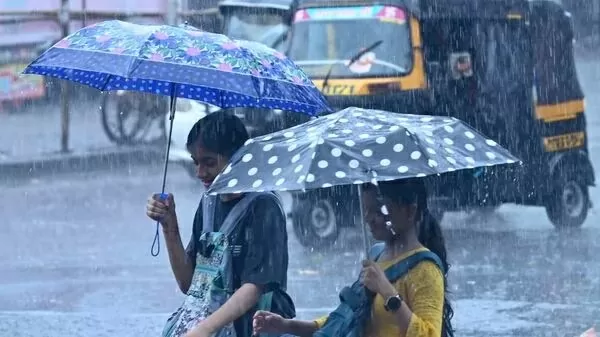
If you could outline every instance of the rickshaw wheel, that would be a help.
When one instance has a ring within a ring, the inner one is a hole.
[[[334,207],[331,201],[320,193],[314,195],[310,195],[306,200],[299,200],[292,211],[291,216],[295,235],[302,246],[312,248],[329,248],[337,240],[339,233],[339,229],[337,215]]]
[[[558,185],[554,190],[546,207],[547,214],[550,220],[556,228],[574,228],[582,226],[586,219],[590,205],[589,194],[588,187],[583,183],[573,179],[560,179]]]

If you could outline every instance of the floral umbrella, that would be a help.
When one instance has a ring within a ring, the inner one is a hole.
[[[88,26],[66,37],[47,50],[27,67],[22,73],[49,76],[81,83],[103,91],[118,90],[130,90],[170,96],[170,124],[164,166],[161,194],[164,198],[176,98],[180,97],[200,101],[223,108],[251,107],[292,111],[313,115],[329,110],[326,100],[302,70],[282,54],[259,43],[229,39],[223,35],[204,32],[188,26],[141,25],[115,20],[111,20]],[[152,255],[157,256],[160,251],[158,222],[155,241],[152,247]]]
[[[197,100],[223,108],[248,107],[280,109],[314,115],[329,110],[325,99],[302,70],[282,54],[259,43],[231,39],[223,35],[204,32],[191,27],[143,25],[111,20],[86,27],[63,39],[47,50],[25,69],[24,73],[56,77],[84,84],[102,90],[132,90]]]

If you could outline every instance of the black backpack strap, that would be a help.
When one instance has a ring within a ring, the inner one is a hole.
[[[240,254],[245,254],[247,249],[247,244],[246,242],[247,232],[252,229],[247,228],[247,223],[243,223],[237,226],[231,237],[233,241],[234,248],[236,252],[236,256]],[[277,203],[282,213],[285,214],[280,196],[274,192],[269,191],[265,192],[250,192],[254,195],[253,199],[260,197],[266,197],[270,198]],[[241,262],[240,268],[243,269],[243,258]],[[250,202],[248,206],[252,206]]]
[[[246,240],[246,231],[249,230],[246,226],[239,226],[236,230],[235,235],[232,237],[235,239],[234,243],[240,247],[244,245]],[[280,209],[283,214],[285,214],[280,196],[274,192],[268,191],[266,192],[252,192],[258,197],[265,197],[272,198],[276,202]]]
[[[402,277],[407,273],[413,268],[421,262],[426,261],[430,261],[436,264],[441,271],[444,271],[443,265],[439,257],[434,253],[430,251],[420,251],[387,268],[385,271],[386,276],[389,281],[393,283]]]

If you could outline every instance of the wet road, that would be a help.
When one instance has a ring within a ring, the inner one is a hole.
[[[157,258],[150,257],[149,250],[155,226],[144,216],[144,203],[148,194],[157,188],[160,178],[160,168],[134,167],[129,170],[71,175],[9,184],[3,189],[4,199],[2,233],[0,239],[0,336],[157,336],[167,315],[183,300],[172,277],[165,252]],[[542,209],[505,206],[486,220],[452,213],[444,223],[452,263],[451,284],[456,311],[455,323],[460,336],[573,336],[591,326],[600,315],[600,223],[598,214],[592,213],[583,229],[567,233],[557,233],[547,220]],[[336,304],[337,292],[342,286],[352,281],[358,268],[360,240],[349,232],[346,247],[328,252],[311,252],[302,248],[290,233],[290,293],[295,299],[300,317],[312,318],[324,313]],[[175,195],[183,233],[190,234],[190,222],[202,189],[177,167],[173,167],[169,180],[169,188]],[[600,199],[594,189],[596,205]]]
[[[183,300],[172,277],[165,252],[155,259],[149,253],[155,226],[143,215],[146,197],[160,186],[160,167],[133,167],[128,170],[48,177],[43,179],[10,183],[0,181],[3,191],[0,257],[0,336],[29,337],[89,336],[94,337],[117,336],[122,337],[157,336],[167,316]],[[597,210],[600,203],[600,189],[593,188],[590,195],[596,206],[582,229],[568,232],[557,232],[548,221],[543,209],[505,205],[488,218],[455,214],[448,215],[443,224],[452,265],[450,284],[455,307],[455,324],[458,336],[526,336],[553,337],[576,336],[600,320],[600,216]],[[353,280],[358,269],[360,240],[354,235],[347,235],[345,247],[330,252],[310,252],[300,247],[290,230],[289,292],[295,300],[300,318],[312,318],[325,313],[337,304],[337,290]],[[597,177],[600,176],[600,95],[596,95],[600,81],[600,64],[581,62],[578,67],[586,94],[589,146]],[[190,234],[191,219],[202,190],[180,168],[172,168],[167,189],[175,194],[183,233]]]

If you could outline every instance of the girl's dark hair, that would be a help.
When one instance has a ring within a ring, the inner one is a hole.
[[[217,111],[219,112],[210,113],[196,122],[189,132],[186,144],[188,148],[199,145],[210,151],[230,158],[238,149],[242,147],[249,138],[248,133],[242,121],[230,111]]]
[[[448,299],[447,282],[447,274],[450,266],[447,261],[447,252],[442,231],[438,221],[433,217],[428,208],[427,203],[427,189],[423,179],[415,178],[407,179],[379,182],[377,190],[380,196],[400,204],[417,204],[417,212],[421,217],[418,240],[427,248],[439,257],[443,265],[444,287],[445,294],[444,299],[442,331],[442,337],[454,337],[454,332],[451,322],[454,312]],[[374,185],[369,184],[370,188],[375,188]]]

